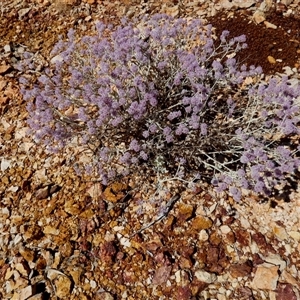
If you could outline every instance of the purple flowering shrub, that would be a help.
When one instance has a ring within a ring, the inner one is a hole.
[[[72,138],[77,137],[82,144],[93,145],[96,159],[93,166],[105,184],[120,174],[140,173],[146,176],[157,175],[190,183],[200,177],[211,180],[219,192],[227,188],[236,200],[241,199],[241,188],[252,189],[257,193],[269,194],[277,184],[284,181],[286,174],[292,174],[299,166],[296,146],[292,149],[284,144],[283,139],[299,134],[299,87],[291,87],[286,79],[279,81],[274,78],[268,84],[260,83],[261,68],[247,67],[238,63],[232,56],[245,47],[245,35],[228,40],[228,32],[224,31],[217,44],[213,37],[211,24],[205,26],[198,20],[174,19],[165,15],[156,15],[142,20],[126,21],[115,30],[100,23],[96,24],[97,34],[76,40],[74,31],[69,32],[67,41],[60,40],[52,51],[51,67],[44,68],[32,86],[25,78],[21,79],[23,96],[28,102],[28,123],[37,140],[45,143],[50,151],[66,146]],[[27,68],[34,68],[33,55],[26,53]],[[245,78],[253,78],[253,83],[245,84]]]

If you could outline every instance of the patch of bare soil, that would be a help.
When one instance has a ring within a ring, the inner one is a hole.
[[[300,196],[296,184],[276,198],[262,199],[250,193],[237,205],[228,194],[216,194],[208,184],[200,183],[195,191],[179,191],[173,186],[158,199],[165,205],[172,199],[176,199],[165,219],[154,222],[159,214],[152,202],[155,187],[141,188],[143,184],[136,178],[123,178],[107,187],[102,185],[93,178],[77,175],[72,167],[76,161],[86,159],[82,148],[71,145],[59,154],[49,154],[26,133],[26,104],[20,93],[18,79],[21,74],[15,66],[22,58],[22,53],[27,50],[39,54],[44,65],[50,61],[49,53],[61,34],[65,38],[68,28],[74,28],[79,36],[93,33],[95,24],[99,20],[116,25],[123,16],[131,17],[162,12],[178,17],[201,17],[214,25],[217,37],[225,28],[234,36],[246,33],[249,48],[238,56],[239,61],[262,66],[267,78],[277,72],[288,74],[293,84],[299,84],[299,57],[300,53],[299,1],[228,1],[224,0],[206,1],[101,1],[89,0],[85,2],[73,0],[58,1],[42,0],[35,1],[23,0],[10,1],[4,0],[0,5],[0,161],[0,299],[175,299],[179,300],[198,299],[277,299],[295,300],[300,298],[300,245]],[[262,10],[267,23],[256,24],[253,20],[253,15]]]

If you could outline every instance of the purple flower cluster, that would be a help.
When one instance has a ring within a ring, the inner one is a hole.
[[[96,170],[105,184],[118,174],[141,173],[146,174],[160,172],[173,176],[179,168],[184,168],[184,175],[191,178],[200,173],[205,178],[211,178],[218,191],[228,189],[237,201],[241,198],[241,188],[253,189],[257,192],[268,194],[284,177],[286,173],[292,173],[300,164],[294,152],[281,144],[281,137],[299,134],[299,88],[290,87],[287,78],[279,82],[273,78],[268,84],[258,83],[244,84],[246,77],[260,78],[261,68],[240,66],[234,58],[234,53],[246,47],[244,35],[228,40],[228,32],[223,32],[218,47],[214,42],[211,25],[203,25],[200,20],[175,19],[166,15],[156,15],[133,21],[123,20],[122,25],[114,29],[99,22],[96,27],[97,34],[76,40],[74,31],[69,32],[67,41],[59,41],[52,51],[51,68],[45,68],[43,73],[33,85],[23,78],[19,81],[23,86],[22,92],[28,103],[28,123],[36,138],[52,148],[65,146],[75,136],[88,145],[98,145]],[[31,54],[26,53],[27,68],[34,67]]]

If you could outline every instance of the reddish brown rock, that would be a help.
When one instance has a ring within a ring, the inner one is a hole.
[[[160,285],[165,284],[169,277],[172,269],[172,266],[169,266],[166,265],[159,267],[155,272],[152,282],[152,283],[156,285]]]
[[[216,232],[212,232],[210,235],[209,239],[211,244],[215,246],[217,246],[221,243],[222,239],[219,234],[215,231]]]
[[[178,215],[177,214],[178,221],[179,223],[183,223],[185,222],[192,217],[193,211],[194,209],[192,205],[181,204],[180,206],[179,204]]]
[[[250,235],[248,231],[243,229],[238,229],[233,233],[235,233],[235,237],[237,242],[243,247],[249,246],[250,244]]]
[[[290,284],[285,284],[279,283],[276,290],[276,300],[298,300],[298,299],[293,289],[293,286]]]
[[[117,250],[114,244],[114,242],[106,242],[100,245],[99,255],[101,262],[103,262],[106,264],[110,264],[112,263],[114,259],[116,254],[117,254]]]
[[[237,278],[237,277],[241,277],[250,276],[252,271],[252,265],[250,261],[247,261],[247,262],[239,264],[234,264],[229,267],[229,271],[232,277]]]
[[[187,300],[191,299],[192,293],[190,287],[186,286],[182,287],[178,287],[176,291],[176,299],[179,300]]]

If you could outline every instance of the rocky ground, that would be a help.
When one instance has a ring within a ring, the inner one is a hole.
[[[226,194],[216,194],[208,184],[200,183],[195,191],[176,191],[176,186],[163,195],[162,202],[166,203],[175,196],[177,200],[166,218],[138,233],[158,215],[152,202],[156,187],[149,184],[147,189],[141,188],[137,178],[126,178],[107,187],[103,186],[93,178],[77,175],[72,168],[74,161],[85,159],[83,148],[71,146],[58,154],[49,154],[26,133],[26,104],[20,95],[18,79],[21,74],[15,67],[25,50],[36,53],[44,64],[50,61],[49,53],[61,34],[65,38],[68,28],[75,28],[78,35],[93,34],[95,22],[99,20],[116,25],[123,16],[132,17],[163,12],[179,17],[199,17],[214,25],[217,36],[226,28],[235,36],[246,33],[249,48],[238,57],[241,61],[262,66],[265,76],[263,80],[286,73],[293,84],[299,84],[300,52],[300,1],[250,1],[226,0],[204,1],[172,0],[156,1],[36,0],[1,0],[0,8],[0,200],[0,299],[170,299],[186,300],[191,299],[252,299],[293,300],[300,299],[300,219],[300,195],[296,184],[274,198],[262,199],[249,192],[238,205]]]

